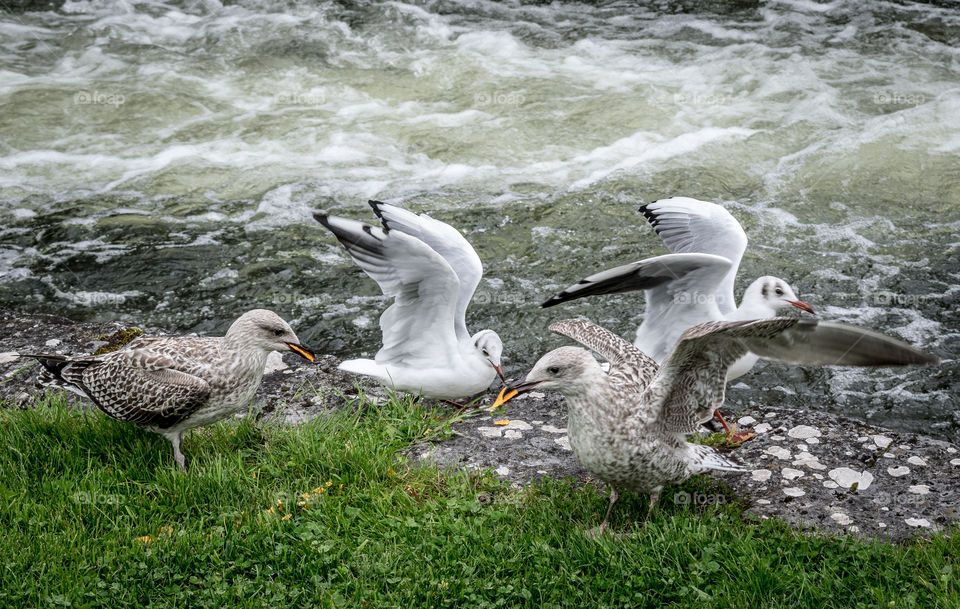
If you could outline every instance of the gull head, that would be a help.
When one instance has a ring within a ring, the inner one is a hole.
[[[782,308],[793,307],[814,314],[813,308],[799,300],[790,285],[784,280],[770,276],[763,276],[754,281],[746,290],[741,303],[752,310],[757,309],[758,318],[775,316]]]
[[[224,337],[227,342],[234,345],[261,350],[265,352],[276,351],[292,351],[311,362],[315,361],[315,355],[312,350],[301,343],[289,325],[274,312],[263,309],[255,309],[245,313],[232,324]]]
[[[496,371],[502,382],[504,379],[501,364],[501,358],[503,350],[503,344],[501,339],[496,332],[486,329],[475,334],[472,338],[475,348],[489,361],[491,365]]]
[[[585,349],[572,346],[565,346],[550,351],[539,359],[522,383],[507,386],[501,392],[493,406],[497,407],[518,395],[536,389],[541,389],[558,391],[567,396],[579,394],[586,391],[595,377],[603,378],[604,374],[597,360]]]

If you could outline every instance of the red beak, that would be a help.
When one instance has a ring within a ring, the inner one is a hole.
[[[501,366],[497,365],[493,365],[501,381],[505,383],[505,380]]]
[[[786,301],[791,305],[797,308],[807,312],[811,314],[815,314],[814,310],[807,304],[803,302],[798,300],[794,301],[790,301]]]

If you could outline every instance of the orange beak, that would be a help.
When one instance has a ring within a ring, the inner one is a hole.
[[[501,391],[493,405],[491,406],[490,410],[495,409],[502,405],[519,394],[518,390],[508,387],[504,387]]]
[[[286,343],[289,349],[308,360],[309,362],[314,363],[315,361],[315,355],[310,349],[305,346],[292,343]]]
[[[815,314],[814,310],[807,304],[803,302],[798,300],[794,301],[790,301],[786,301],[791,305],[797,308],[807,312],[811,314]]]

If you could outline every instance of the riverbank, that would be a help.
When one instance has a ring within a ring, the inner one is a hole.
[[[960,450],[953,444],[917,434],[896,432],[812,409],[787,409],[766,405],[727,415],[757,432],[756,437],[730,452],[753,470],[748,474],[716,474],[744,506],[744,514],[761,519],[779,518],[803,530],[902,541],[948,529],[960,520]],[[505,411],[492,414],[481,407],[454,421],[444,439],[410,445],[401,452],[414,464],[436,465],[448,470],[494,470],[499,478],[518,487],[547,478],[594,482],[579,466],[566,438],[566,410],[559,395],[532,393],[513,402]],[[129,327],[119,323],[76,323],[63,318],[0,312],[0,399],[26,408],[37,402],[36,371],[29,361],[16,357],[16,353],[51,352],[69,354],[90,353],[130,336]],[[256,401],[259,418],[297,425],[334,412],[361,398],[378,403],[388,400],[383,390],[337,370],[338,358],[322,355],[315,366],[302,366],[295,356],[272,355]],[[721,494],[681,495],[673,497],[675,503],[713,503],[731,500]],[[67,398],[76,406],[83,402],[72,394]]]

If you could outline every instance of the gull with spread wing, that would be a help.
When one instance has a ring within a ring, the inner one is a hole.
[[[347,372],[374,377],[386,386],[431,398],[449,400],[474,395],[486,390],[497,376],[503,379],[501,365],[502,341],[494,331],[485,329],[471,336],[466,328],[465,313],[482,276],[482,264],[474,249],[458,230],[425,214],[419,214],[377,201],[369,201],[383,228],[319,212],[314,214],[315,219],[331,231],[362,270],[377,282],[384,294],[396,298],[380,317],[383,345],[373,359],[345,360],[339,367]]]
[[[783,308],[794,307],[813,314],[812,308],[798,299],[787,281],[770,276],[760,277],[748,286],[738,307],[734,295],[734,284],[739,265],[747,245],[747,237],[738,221],[720,205],[688,198],[678,197],[654,202],[639,208],[672,253],[620,266],[591,275],[568,287],[541,305],[545,308],[586,296],[645,290],[647,303],[644,319],[636,333],[635,346],[658,363],[662,363],[686,329],[707,321],[732,321],[772,318]],[[736,378],[750,370],[759,358],[755,353],[746,353],[727,370],[727,381]],[[727,430],[726,424],[718,410],[715,414]]]
[[[892,337],[852,326],[804,319],[776,318],[765,320],[703,323],[685,331],[662,367],[627,341],[584,319],[569,319],[553,323],[549,330],[573,339],[601,355],[611,366],[606,374],[594,357],[582,347],[564,346],[549,352],[539,359],[523,382],[503,388],[494,407],[532,389],[560,391],[567,399],[569,442],[582,466],[611,487],[609,505],[599,532],[605,530],[620,487],[651,495],[648,517],[664,485],[683,483],[688,477],[711,470],[746,471],[711,447],[687,442],[685,437],[711,416],[712,411],[723,401],[726,375],[731,364],[750,350],[761,357],[803,365],[877,366],[934,365],[940,360]]]

